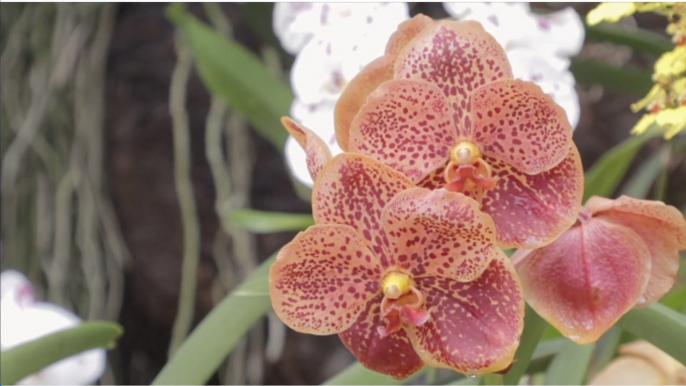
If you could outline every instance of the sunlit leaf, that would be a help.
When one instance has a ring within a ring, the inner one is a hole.
[[[673,290],[666,294],[659,302],[675,310],[683,313],[686,309],[686,286],[678,289]]]
[[[242,228],[255,233],[271,233],[285,231],[295,231],[304,230],[308,227],[315,224],[311,214],[300,214],[273,212],[246,209],[232,211],[229,217],[233,223]]]
[[[686,363],[686,315],[680,313],[662,304],[657,303],[647,307],[630,311],[619,320],[618,325],[633,334],[640,338],[648,341],[682,363]]]
[[[57,332],[2,352],[0,359],[0,384],[5,385],[11,385],[32,374],[58,361],[91,349],[100,348],[111,349],[115,347],[115,342],[121,335],[123,330],[117,323],[94,321],[82,323],[75,327]]]
[[[232,108],[244,115],[256,130],[275,145],[281,151],[287,137],[286,131],[280,126],[280,116],[288,115],[293,96],[289,87],[266,70],[260,59],[237,42],[224,37],[186,12],[182,3],[173,3],[168,10],[168,15],[177,28],[183,32],[193,52],[196,66],[205,85],[212,93],[221,97]]]
[[[593,352],[595,344],[580,345],[568,340],[563,348],[551,363],[546,375],[545,384],[552,385],[581,385],[583,384],[587,368]]]
[[[178,349],[152,383],[156,385],[171,384],[183,384],[194,385],[205,384],[238,342],[245,334],[269,309],[271,304],[268,285],[268,275],[269,269],[276,257],[272,257],[266,261],[241,284],[216,306],[195,329]]]

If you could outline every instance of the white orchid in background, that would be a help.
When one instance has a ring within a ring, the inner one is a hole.
[[[291,109],[291,116],[325,140],[331,149],[333,156],[342,151],[336,144],[333,112],[336,101],[349,81],[367,64],[383,54],[388,40],[399,24],[410,17],[407,3],[277,3],[274,8],[273,21],[274,32],[287,52],[297,55],[291,73],[291,83],[295,96]],[[313,184],[307,168],[305,151],[289,136],[285,150],[286,158],[293,175],[300,181],[309,186]]]
[[[69,311],[57,305],[36,301],[31,284],[25,276],[18,271],[6,270],[0,276],[0,350],[4,351],[33,340],[58,331],[73,327],[81,323],[81,319]],[[105,350],[95,349],[59,361],[22,380],[19,384],[85,385],[95,383],[105,371],[106,357]]]
[[[580,108],[573,75],[569,72],[570,57],[577,55],[583,46],[585,34],[582,21],[578,14],[570,7],[555,12],[544,14],[533,13],[528,3],[444,3],[444,7],[449,14],[459,20],[472,20],[480,22],[483,26],[505,49],[515,77],[536,83],[560,105],[564,108],[572,126],[576,128],[580,117]]]

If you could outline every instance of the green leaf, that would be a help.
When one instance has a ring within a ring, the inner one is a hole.
[[[668,154],[668,148],[663,146],[662,148],[650,156],[649,159],[644,162],[627,182],[622,190],[622,194],[635,198],[641,199],[645,199],[655,181],[661,173],[665,166],[665,158]]]
[[[686,364],[686,315],[677,312],[662,304],[656,303],[644,308],[632,310],[626,314],[619,320],[618,325],[624,329],[640,338],[645,339],[682,363]]]
[[[681,287],[683,288],[674,289],[665,295],[659,302],[663,304],[670,308],[683,313],[686,309],[686,287]]]
[[[616,67],[595,61],[575,58],[572,61],[570,69],[574,75],[577,82],[581,84],[588,85],[598,84],[610,90],[621,92],[628,92],[638,96],[643,96],[653,87],[652,72],[633,66],[627,65],[620,67]]]
[[[244,115],[255,129],[282,151],[288,133],[279,125],[281,116],[288,115],[293,96],[289,87],[266,70],[261,60],[243,46],[222,36],[206,25],[187,13],[181,3],[174,3],[168,7],[168,17],[184,34],[193,52],[196,65],[202,80],[212,94],[220,96],[230,107]]]
[[[0,358],[0,384],[5,385],[11,385],[30,375],[35,373],[58,361],[85,351],[97,348],[104,348],[109,349],[114,348],[116,340],[120,337],[123,331],[119,325],[111,322],[92,321],[82,323],[75,327],[54,333],[3,352]]]
[[[412,381],[421,375],[425,370],[419,371],[408,378],[404,380],[398,380],[386,375],[370,370],[366,368],[358,362],[355,362],[347,368],[333,377],[323,383],[323,385],[402,385]]]
[[[602,337],[598,341],[590,363],[588,369],[588,377],[591,378],[598,373],[614,358],[621,340],[622,330],[616,326],[604,333]]]
[[[554,385],[581,385],[583,384],[587,368],[595,346],[595,344],[579,345],[571,341],[567,341],[564,347],[551,363],[545,378],[545,384]]]
[[[275,254],[267,260],[240,285],[225,298],[209,313],[184,342],[153,381],[154,385],[186,384],[191,385],[205,384],[231,351],[235,345],[255,323],[260,318],[269,310],[271,303],[269,295],[268,280],[269,268],[276,258]]]
[[[232,211],[229,216],[230,220],[239,227],[252,232],[261,234],[285,231],[296,231],[303,230],[315,223],[311,214],[300,214],[273,212],[245,209]]]
[[[591,40],[605,41],[628,46],[636,50],[656,55],[660,55],[673,49],[674,45],[669,39],[664,36],[648,30],[636,28],[631,28],[621,24],[616,24],[605,23],[593,26],[586,26],[586,37]]]
[[[635,156],[647,140],[654,136],[647,133],[643,135],[630,137],[606,152],[585,174],[585,179],[584,202],[590,197],[594,195],[610,198],[623,178]]]
[[[521,377],[524,373],[529,364],[541,338],[548,324],[543,318],[541,318],[527,303],[525,311],[524,328],[519,346],[515,355],[514,364],[510,370],[504,375],[503,380],[504,384],[509,384],[518,385]]]
[[[488,373],[483,376],[482,380],[484,385],[503,385],[503,375],[496,373]]]

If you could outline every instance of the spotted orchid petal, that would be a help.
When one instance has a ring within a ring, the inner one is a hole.
[[[472,94],[471,103],[472,110],[471,117],[473,124],[473,138],[485,155],[503,160],[520,171],[529,174],[537,174],[550,169],[560,163],[567,155],[572,142],[572,128],[567,120],[564,110],[559,106],[535,84],[518,80],[499,80],[480,87]]]
[[[512,79],[510,64],[503,49],[492,36],[485,32],[478,22],[437,21],[426,28],[413,39],[399,54],[395,66],[395,78],[404,79],[417,79],[431,82],[444,92],[450,103],[458,137],[468,138],[471,133],[469,98],[472,92],[480,86],[501,79]]]
[[[584,180],[581,160],[576,146],[572,145],[566,158],[551,170],[535,175],[527,175],[501,161],[486,157],[486,161],[493,167],[493,172],[499,179],[494,189],[485,191],[481,209],[493,218],[497,229],[498,245],[504,248],[538,248],[551,242],[574,223],[581,207]]]
[[[495,245],[495,226],[491,217],[480,211],[478,202],[461,194],[450,192],[443,189],[431,190],[420,188],[412,188],[399,193],[385,207],[381,216],[382,225],[392,248],[391,255],[395,257],[394,265],[416,277],[435,275],[449,277],[453,280],[465,282],[477,279],[489,265],[491,260],[502,252]]]
[[[362,69],[356,77],[351,80],[339,98],[334,112],[337,141],[342,149],[348,151],[350,125],[360,109],[367,101],[368,96],[382,83],[393,78],[395,61],[400,50],[415,36],[430,24],[434,23],[432,19],[420,14],[400,24],[387,43],[385,55],[371,62]]]
[[[565,112],[568,120],[573,128],[577,127],[580,117],[580,108],[578,94],[576,93],[574,76],[567,69],[569,65],[569,60],[552,55],[543,54],[535,48],[522,47],[509,50],[507,54],[511,64],[514,77],[526,81],[530,81],[541,87],[542,91],[551,97]]]
[[[312,180],[316,180],[317,176],[326,164],[331,158],[331,153],[328,147],[324,141],[310,130],[287,117],[282,117],[281,123],[291,135],[305,151],[306,155],[306,161],[309,173]]]
[[[528,3],[443,3],[443,6],[450,15],[461,21],[476,21],[482,24],[483,28],[497,40],[506,50],[510,48],[513,42],[523,35],[536,29],[536,24],[534,20],[531,16],[530,8]]]
[[[601,218],[586,218],[582,216],[579,223],[568,230],[550,245],[534,250],[519,250],[513,257],[528,302],[537,312],[567,337],[580,344],[593,343],[616,322],[622,315],[633,307],[644,292],[650,278],[651,259],[649,249],[638,234],[629,228]]]
[[[388,201],[401,191],[414,186],[412,182],[401,173],[381,163],[361,154],[343,153],[332,159],[320,174],[313,188],[312,199],[313,216],[317,224],[345,224],[354,228],[362,237],[364,243],[376,253],[385,267],[388,263],[384,251],[385,243],[384,236],[381,230],[380,221],[382,210]]]
[[[674,207],[668,206],[661,202],[635,199],[627,196],[623,196],[616,200],[612,200],[594,196],[587,202],[586,207],[594,216],[630,228],[640,236],[647,246],[650,252],[652,264],[649,284],[636,306],[641,307],[654,303],[670,290],[674,283],[679,266],[679,251],[686,249],[686,221],[680,211]]]
[[[403,329],[383,337],[378,331],[386,325],[381,315],[380,308],[383,295],[379,295],[367,303],[367,307],[359,316],[353,325],[339,335],[343,343],[364,366],[375,371],[389,375],[397,379],[402,379],[406,378],[424,367],[424,363],[415,352],[410,340]]]
[[[325,335],[341,332],[348,328],[365,308],[368,301],[380,292],[379,283],[382,274],[379,261],[364,244],[356,231],[348,225],[315,225],[298,234],[292,242],[283,247],[270,270],[270,294],[274,309],[281,320],[294,330],[305,333]]]
[[[470,374],[480,374],[504,370],[512,362],[523,328],[524,304],[520,284],[512,264],[501,250],[480,277],[472,282],[462,283],[450,277],[424,277],[416,279],[417,287],[426,294],[426,306],[431,316],[428,322],[418,327],[410,326],[407,330],[417,353],[430,366],[451,369]]]
[[[371,93],[367,102],[359,111],[350,128],[349,151],[363,153],[403,173],[415,182],[419,182],[428,174],[447,162],[450,148],[456,143],[452,118],[446,99],[440,89],[430,83],[416,80],[391,80],[384,83]]]

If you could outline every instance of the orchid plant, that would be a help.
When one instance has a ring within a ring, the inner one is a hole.
[[[368,64],[344,89],[335,107],[336,140],[343,153],[335,156],[317,132],[286,117],[281,122],[305,152],[307,168],[314,183],[312,194],[314,224],[281,250],[270,272],[270,293],[276,314],[296,331],[321,335],[336,333],[365,367],[403,379],[427,364],[473,375],[507,370],[522,333],[523,298],[566,337],[582,344],[596,341],[629,309],[653,304],[674,285],[679,251],[686,249],[686,222],[679,211],[662,203],[625,197],[615,200],[594,197],[582,208],[583,171],[568,115],[538,84],[515,78],[506,50],[478,21],[436,21],[421,14],[400,24],[389,40],[383,55]],[[513,258],[518,274],[512,271],[500,248],[520,248]]]

